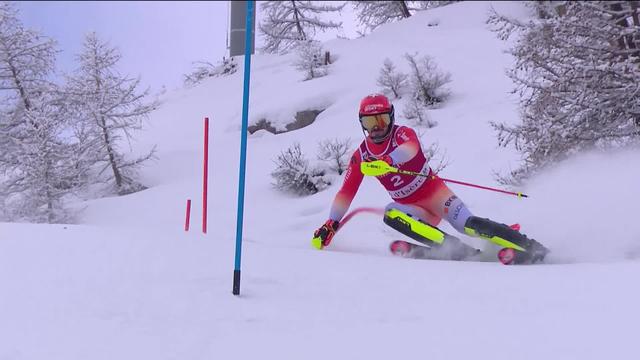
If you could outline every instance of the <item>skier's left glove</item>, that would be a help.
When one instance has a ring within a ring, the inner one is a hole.
[[[314,232],[314,236],[312,240],[312,246],[319,250],[324,247],[329,245],[339,226],[339,222],[331,219],[329,219],[318,229]]]

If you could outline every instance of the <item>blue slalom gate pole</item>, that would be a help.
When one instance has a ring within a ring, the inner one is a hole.
[[[235,255],[235,261],[233,281],[233,295],[240,295],[241,263],[244,202],[245,179],[246,165],[246,153],[248,125],[248,117],[249,95],[252,35],[252,24],[254,8],[254,1],[247,1],[246,27],[245,44],[243,104],[242,115],[241,143],[240,156],[237,216],[236,242]]]

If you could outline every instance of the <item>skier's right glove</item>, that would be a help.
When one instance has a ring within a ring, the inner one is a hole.
[[[388,165],[393,166],[394,166],[394,162],[390,155],[385,155],[377,159],[380,160],[381,160],[387,163]]]
[[[324,247],[329,245],[339,226],[339,222],[334,220],[329,219],[318,229],[314,232],[314,236],[312,240],[312,246],[319,250]]]

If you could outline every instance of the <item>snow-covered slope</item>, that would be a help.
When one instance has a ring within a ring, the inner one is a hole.
[[[506,267],[493,262],[469,263],[407,260],[389,256],[387,244],[400,236],[371,214],[357,217],[337,235],[330,247],[320,252],[310,248],[311,232],[326,219],[331,201],[341,182],[338,177],[331,188],[311,197],[297,198],[274,191],[271,185],[272,162],[280,152],[298,141],[309,158],[314,160],[319,140],[350,137],[355,145],[363,137],[356,119],[359,98],[378,89],[375,82],[385,57],[403,69],[405,52],[432,56],[441,69],[452,73],[452,98],[443,108],[429,112],[439,125],[424,132],[424,143],[437,142],[451,161],[442,176],[497,187],[492,173],[517,167],[519,155],[511,149],[500,149],[488,121],[517,122],[517,99],[508,93],[513,87],[503,70],[513,62],[502,50],[506,48],[485,25],[489,3],[470,1],[430,10],[356,40],[335,40],[324,44],[336,58],[327,77],[304,82],[291,65],[292,56],[255,56],[252,60],[250,123],[266,118],[286,124],[299,109],[327,108],[310,127],[278,135],[260,131],[249,137],[241,297],[231,296],[234,251],[242,88],[242,73],[211,80],[197,87],[168,95],[162,108],[153,114],[148,131],[140,135],[139,152],[157,143],[159,160],[147,167],[142,175],[151,189],[125,197],[100,199],[86,204],[82,226],[0,224],[0,359],[200,359],[223,358],[345,359],[349,358],[524,359],[634,359],[637,353],[633,341],[639,318],[637,278],[640,274],[640,224],[634,211],[640,197],[640,152],[636,149],[607,154],[588,154],[565,162],[532,180],[523,191],[532,197],[523,199],[451,185],[474,213],[508,223],[521,222],[524,232],[552,247],[551,265]],[[211,117],[209,232],[201,235],[202,117]],[[374,179],[366,179],[352,206],[382,207],[390,200]],[[522,4],[498,2],[493,7],[515,16],[527,16]],[[194,199],[191,233],[182,231],[186,198]],[[402,114],[403,101],[397,101],[397,114]],[[473,245],[483,246],[483,242],[468,238]]]

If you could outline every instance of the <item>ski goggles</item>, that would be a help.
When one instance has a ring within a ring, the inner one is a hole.
[[[389,113],[384,113],[383,114],[369,115],[361,116],[360,119],[361,124],[367,131],[371,131],[375,129],[383,129],[390,125],[391,121],[391,117]]]

